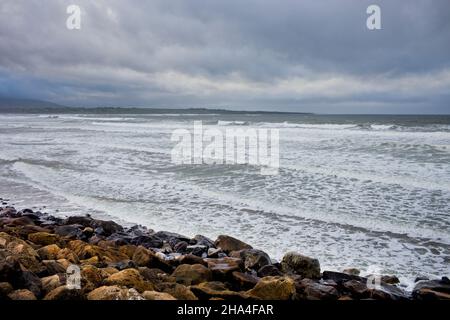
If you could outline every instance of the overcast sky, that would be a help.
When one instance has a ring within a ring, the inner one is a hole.
[[[227,0],[94,0],[0,0],[0,96],[44,99],[73,106],[216,107],[238,109],[323,112],[328,113],[450,113],[450,1],[446,0]],[[382,30],[371,31],[366,28],[366,9],[371,3],[381,6]],[[71,3],[82,7],[81,30],[67,30],[66,25],[66,9]]]

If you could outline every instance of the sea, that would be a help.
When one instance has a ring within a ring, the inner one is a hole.
[[[404,287],[411,288],[416,277],[438,278],[450,274],[450,116],[364,115],[319,115],[309,114],[201,112],[188,111],[177,113],[163,110],[157,113],[41,114],[0,114],[0,197],[18,208],[30,208],[61,216],[89,213],[98,218],[112,219],[127,225],[140,224],[157,231],[164,230],[191,236],[201,234],[214,239],[221,234],[231,235],[267,252],[272,258],[279,261],[286,252],[293,251],[319,259],[322,270],[340,271],[350,267],[359,268],[363,274],[381,273],[398,275]],[[258,165],[225,163],[207,164],[174,163],[172,153],[175,143],[171,137],[177,129],[193,130],[195,121],[201,121],[204,128],[223,130],[232,128],[251,129],[277,129],[279,133],[279,174],[263,175]]]

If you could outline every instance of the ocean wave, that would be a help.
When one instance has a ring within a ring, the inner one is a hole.
[[[217,123],[218,126],[245,126],[251,124],[247,121],[225,121],[219,120]]]

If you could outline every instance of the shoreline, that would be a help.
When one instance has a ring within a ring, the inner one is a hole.
[[[7,201],[0,198],[0,300],[192,300],[359,300],[364,299],[387,300],[423,300],[450,299],[450,281],[444,274],[441,280],[416,279],[414,290],[408,292],[399,287],[399,279],[394,275],[373,275],[366,277],[359,276],[359,270],[352,268],[340,272],[321,270],[319,260],[295,252],[287,252],[280,262],[275,262],[266,253],[230,236],[221,235],[215,241],[199,234],[192,238],[167,231],[155,231],[139,225],[124,227],[115,222],[95,219],[90,216],[70,216],[64,219],[29,209],[18,210],[7,205]]]

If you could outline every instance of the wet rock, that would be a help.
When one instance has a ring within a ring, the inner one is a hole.
[[[97,287],[102,283],[104,279],[109,277],[111,275],[106,272],[94,266],[90,265],[86,265],[81,268],[81,277],[90,283],[95,287]]]
[[[37,300],[37,299],[33,292],[29,290],[25,289],[20,289],[22,290],[17,290],[10,293],[8,296],[11,300]]]
[[[153,290],[153,286],[149,283],[145,282],[144,278],[140,275],[139,271],[135,269],[127,269],[111,275],[103,282],[107,285],[112,286],[125,286],[130,288],[134,288],[140,292],[148,290]]]
[[[15,208],[11,207],[7,207],[0,210],[0,216],[5,217],[17,217],[17,212]],[[1,204],[5,205],[8,203],[4,202]]]
[[[343,272],[344,273],[346,274],[358,276],[360,274],[360,270],[355,268],[347,268],[349,269],[344,269]]]
[[[26,242],[20,239],[11,236],[5,233],[0,233],[0,239],[3,239],[4,246],[11,254],[23,267],[29,271],[37,273],[41,272],[43,268],[39,261],[39,256],[32,246]]]
[[[206,262],[200,257],[196,255],[191,254],[187,254],[182,256],[181,257],[179,260],[179,264],[199,264],[206,265]]]
[[[70,239],[77,239],[81,237],[82,235],[82,230],[83,226],[78,224],[74,224],[72,225],[67,225],[59,226],[55,227],[54,231],[56,235]]]
[[[60,275],[56,274],[51,276],[41,278],[41,285],[43,293],[46,294],[55,289],[65,284],[65,278]]]
[[[400,283],[400,281],[398,277],[394,275],[384,275],[382,276],[381,277],[381,282],[388,284],[396,284]]]
[[[147,300],[177,300],[177,299],[168,293],[153,291],[146,291],[141,295]]]
[[[233,237],[225,235],[220,235],[214,243],[215,247],[220,248],[225,252],[237,251],[245,249],[254,249],[249,245]]]
[[[137,268],[137,265],[131,260],[125,260],[123,261],[111,263],[108,264],[109,267],[112,267],[120,271],[123,270],[131,268]]]
[[[369,298],[371,293],[369,289],[365,283],[355,280],[348,280],[350,281],[343,282],[343,286],[348,293],[349,293],[351,297],[359,299]]]
[[[73,240],[68,243],[67,247],[73,251],[79,258],[83,260],[98,256],[97,257],[106,263],[111,263],[123,261],[128,259],[128,257],[115,248],[110,248],[106,249],[98,246],[88,244],[80,240]]]
[[[144,300],[144,298],[134,289],[121,288],[118,286],[103,286],[90,292],[87,297],[88,300]]]
[[[179,300],[198,300],[198,299],[189,288],[181,284],[168,282],[169,283],[162,283],[158,285],[158,291],[160,291],[168,293],[174,297]]]
[[[271,260],[269,256],[264,252],[260,250],[256,249],[245,249],[243,250],[230,252],[231,257],[241,258],[244,262],[244,266],[246,270],[253,270],[257,271],[264,266],[271,264]]]
[[[163,231],[160,231],[156,233],[155,232],[154,236],[164,241],[169,242],[174,239],[178,241],[184,241],[189,243],[190,239],[191,238],[175,233]]]
[[[137,247],[138,246],[128,244],[126,245],[124,245],[119,248],[119,252],[123,253],[124,254],[131,259],[136,251]]]
[[[260,280],[253,289],[246,292],[251,297],[258,299],[267,300],[288,300],[292,298],[296,291],[295,284],[293,280],[287,277],[265,277]]]
[[[78,257],[75,252],[74,252],[68,248],[64,248],[60,250],[57,255],[56,260],[65,259],[69,261],[70,263],[75,264],[79,264],[80,262],[79,258]]]
[[[207,237],[202,235],[196,235],[193,239],[196,245],[200,245],[205,246],[209,249],[210,248],[215,248],[215,244],[214,241]]]
[[[419,300],[450,300],[450,280],[446,277],[444,277],[440,280],[419,281],[414,288],[412,294],[413,298]]]
[[[37,252],[39,256],[42,260],[57,260],[58,258],[58,254],[61,250],[61,249],[58,245],[54,244],[50,244],[37,250]]]
[[[243,262],[240,258],[226,257],[224,258],[219,258],[215,259],[211,258],[203,259],[207,264],[208,268],[213,272],[214,277],[217,277],[217,279],[224,280],[231,276],[231,273],[235,271],[242,271],[243,267]]]
[[[112,235],[113,233],[122,232],[124,231],[123,227],[113,221],[95,220],[94,220],[90,226],[91,227],[95,229],[100,228],[104,229],[101,235],[108,236]]]
[[[46,273],[47,275],[51,275],[63,273],[66,273],[67,267],[68,266],[62,263],[63,259],[60,260],[62,261],[52,260],[46,260],[42,261],[46,269]]]
[[[0,300],[7,300],[9,299],[8,295],[14,290],[11,284],[7,282],[0,282]]]
[[[401,289],[393,285],[390,285],[382,282],[380,285],[376,285],[372,290],[371,288],[371,298],[377,300],[395,300],[393,301],[402,300],[407,300],[408,298],[407,294]]]
[[[173,245],[173,249],[175,252],[184,253],[189,245],[186,241],[180,241]]]
[[[258,270],[257,274],[259,277],[276,276],[281,276],[283,275],[279,268],[274,265],[265,265]]]
[[[199,299],[204,300],[208,300],[212,298],[219,298],[229,300],[239,300],[246,299],[249,297],[242,293],[232,291],[228,289],[224,283],[216,281],[211,282],[204,282],[199,285],[191,286],[191,290]]]
[[[186,252],[191,253],[189,254],[195,255],[200,257],[203,255],[205,255],[206,257],[207,253],[208,247],[203,245],[192,245],[186,247]]]
[[[356,280],[357,281],[366,283],[368,279],[359,276],[343,273],[331,271],[324,271],[322,275],[322,279],[327,280],[331,280],[337,283],[337,284],[341,284],[344,282],[352,280]]]
[[[39,232],[37,233],[29,234],[27,239],[35,244],[36,244],[45,246],[58,243],[60,242],[60,237],[57,235],[49,233],[43,232]]]
[[[65,285],[63,285],[50,291],[44,298],[44,300],[57,300],[61,301],[70,300],[68,301],[84,300],[84,297],[81,291],[81,290],[74,289],[70,289]]]
[[[154,258],[155,260],[154,254],[149,250],[142,246],[138,246],[135,251],[132,257],[132,261],[138,266],[142,266],[141,267],[150,265],[150,263]]]
[[[161,248],[163,245],[163,240],[153,235],[152,236],[148,235],[143,235],[145,236],[140,236],[136,237],[131,240],[131,244],[138,246],[140,245],[146,248]]]
[[[297,294],[296,297],[297,300],[335,300],[339,298],[339,294],[337,290],[332,286],[322,284],[310,279],[303,279],[296,283]]]
[[[175,282],[175,278],[174,278],[170,276],[162,270],[155,268],[141,267],[137,269],[141,275],[147,281],[148,281],[153,284],[157,284],[163,282]]]
[[[182,265],[178,266],[172,274],[178,284],[179,283],[189,286],[212,280],[212,274],[211,270],[200,264],[188,265],[187,263]]]
[[[62,222],[62,224],[67,225],[79,225],[85,227],[91,227],[93,223],[94,220],[89,216],[72,216],[70,217],[69,217]]]
[[[232,282],[234,286],[235,289],[239,291],[242,290],[247,290],[251,289],[257,284],[260,279],[250,274],[243,273],[241,272],[236,271],[232,272]]]
[[[285,254],[281,262],[281,268],[283,272],[290,274],[295,274],[299,275],[304,278],[316,279],[320,278],[320,265],[318,259],[310,258],[295,252],[290,252]]]

